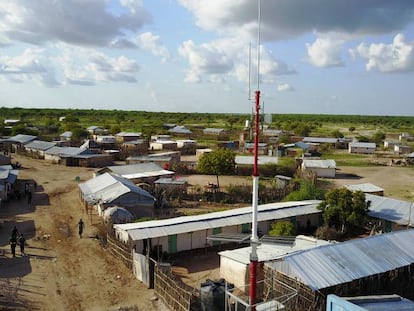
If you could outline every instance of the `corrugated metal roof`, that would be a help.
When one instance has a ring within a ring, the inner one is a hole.
[[[98,126],[90,126],[86,129],[89,130],[104,129],[102,127]]]
[[[126,179],[121,177],[112,175],[108,173],[105,173],[83,183],[80,183],[79,186],[83,197],[87,202],[91,204],[95,204],[99,202],[105,203],[109,203],[113,201],[120,196],[124,194],[129,192],[133,192],[138,194],[144,197],[149,198],[153,201],[156,199],[146,191],[137,186],[133,183]]]
[[[67,131],[63,132],[60,136],[60,137],[64,137],[68,138],[72,137],[73,133],[70,131]]]
[[[191,134],[192,132],[192,131],[188,129],[183,126],[176,126],[176,127],[169,129],[168,132],[172,133],[187,134]]]
[[[297,142],[296,141],[295,146],[297,146],[299,148],[306,150],[310,148],[310,145],[304,142],[299,142],[301,141]]]
[[[8,182],[6,183],[14,184],[17,179],[18,173],[19,175],[19,170],[15,169],[10,165],[3,165],[1,166],[0,167],[0,182],[4,183]]]
[[[211,133],[218,134],[225,131],[223,130],[225,129],[219,128],[205,128],[204,130],[203,128],[203,133]]]
[[[55,146],[57,144],[53,142],[35,140],[25,145],[25,148],[35,149],[43,151]]]
[[[254,156],[244,156],[236,155],[235,158],[235,163],[238,165],[253,165],[254,163]],[[258,159],[258,165],[273,164],[277,164],[278,162],[278,157],[266,156],[260,156],[259,154]]]
[[[381,219],[390,221],[402,225],[407,225],[410,216],[410,225],[414,225],[414,213],[413,206],[412,202],[409,202],[381,196],[366,194],[365,196],[367,201],[371,201],[368,214],[369,216]]]
[[[37,137],[37,136],[21,134],[20,134],[13,136],[6,139],[5,141],[21,143],[21,144],[25,144],[30,142],[36,139]]]
[[[304,159],[303,162],[303,167],[306,168],[336,168],[336,164],[335,160],[328,160],[330,159],[324,160],[312,160]]]
[[[245,143],[245,148],[249,149],[254,148],[255,144],[253,143]],[[258,147],[259,149],[263,149],[267,147],[267,143],[258,143]]]
[[[138,137],[142,136],[142,133],[140,132],[120,132],[116,134],[116,136],[125,137]]]
[[[167,162],[171,160],[172,156],[166,155],[154,157],[150,155],[145,155],[143,156],[131,156],[126,159],[128,161],[165,161]],[[150,162],[145,162],[148,163]]]
[[[160,178],[153,183],[155,184],[159,184],[176,185],[185,185],[188,181],[184,178],[177,179],[173,178]]]
[[[272,129],[264,129],[263,131],[263,135],[268,136],[277,136],[283,133],[283,131],[282,130]]]
[[[148,177],[161,176],[166,175],[170,175],[174,174],[174,172],[162,169],[160,166],[155,163],[149,162],[151,163],[142,163],[125,165],[113,166],[109,166],[106,168],[115,174],[129,179]]]
[[[311,248],[317,247],[322,245],[326,245],[330,243],[329,241],[321,240],[300,235],[296,237],[293,245],[278,245],[261,243],[257,248],[258,260],[259,262],[263,262],[280,258],[284,257],[288,254],[293,253]],[[245,247],[237,249],[219,252],[219,255],[236,261],[248,265],[250,262],[251,247]]]
[[[147,142],[145,139],[138,139],[129,141],[122,143],[125,145],[141,145]]]
[[[376,192],[381,192],[385,190],[373,184],[369,183],[363,183],[361,184],[354,184],[344,185],[345,188],[352,191],[361,191],[365,193]]]
[[[251,223],[252,217],[251,215],[252,209],[251,207],[240,208],[217,212],[193,216],[185,216],[167,219],[150,221],[139,223],[135,223],[118,225],[114,225],[114,228],[119,231],[126,231],[132,240],[139,240],[189,232],[197,231],[215,228]],[[316,200],[311,200],[307,201],[282,202],[260,205],[258,208],[258,222],[263,221],[277,219],[288,218],[293,216],[320,213],[322,212],[316,206],[321,202]]]
[[[334,138],[318,137],[304,137],[302,141],[306,143],[306,142],[321,143],[336,143],[338,142],[338,138]]]
[[[55,146],[45,151],[45,154],[51,155],[68,156],[73,156],[78,155],[84,152],[87,149],[75,147],[59,147]]]
[[[101,158],[107,158],[111,156],[108,154],[98,154],[94,153],[90,152],[92,153],[88,153],[76,155],[64,155],[62,156],[63,158],[68,157],[72,157],[78,159],[84,159]]]
[[[376,148],[376,144],[375,143],[365,142],[353,142],[349,143],[350,148],[351,147],[364,148],[374,148],[374,149]]]
[[[384,234],[366,238],[351,240],[346,242],[330,245],[322,246],[286,256],[284,260],[267,263],[270,267],[299,280],[314,290],[321,289],[348,282],[373,275],[382,273],[414,263],[414,247],[412,247],[412,242],[414,238],[414,229]]]

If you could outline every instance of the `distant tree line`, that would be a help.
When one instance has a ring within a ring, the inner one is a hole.
[[[0,107],[0,135],[5,136],[19,134],[35,134],[47,138],[68,130],[73,131],[81,136],[81,130],[93,125],[98,125],[107,129],[112,133],[123,131],[141,132],[144,136],[149,137],[154,134],[168,133],[164,125],[169,124],[183,125],[190,129],[202,129],[208,127],[222,128],[230,131],[230,139],[238,139],[239,132],[245,128],[245,121],[251,119],[251,115],[247,114],[217,113],[158,112],[138,111],[108,110],[82,109],[66,109],[10,108]],[[382,116],[348,115],[300,114],[272,114],[272,123],[266,125],[272,128],[280,129],[288,133],[298,136],[312,136],[312,133],[319,133],[324,126],[343,124],[348,129],[349,133],[354,133],[357,128],[367,126],[380,129],[377,137],[369,137],[361,136],[357,138],[361,141],[377,141],[386,128],[401,131],[406,131],[414,135],[414,116]],[[324,136],[340,138],[346,136],[340,130],[336,129],[328,132]],[[4,126],[4,119],[19,119],[21,123],[10,128]],[[282,142],[288,142],[289,135],[285,134],[280,138]],[[65,117],[65,122],[59,121],[61,117]]]

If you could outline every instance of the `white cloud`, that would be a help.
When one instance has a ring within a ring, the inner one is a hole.
[[[138,42],[138,46],[144,50],[150,51],[153,55],[160,56],[164,62],[169,58],[169,54],[168,50],[163,44],[159,36],[153,34],[149,32],[145,32],[139,36],[137,40]]]
[[[293,87],[287,83],[281,83],[277,85],[277,91],[282,92],[288,91],[292,91],[293,89]]]
[[[50,42],[64,42],[77,45],[92,46],[109,46],[111,42],[125,38],[129,32],[134,33],[152,20],[142,5],[142,1],[129,0],[113,1],[91,0],[86,1],[72,0],[57,1],[43,0],[14,0],[0,2],[0,35],[13,42],[19,41],[36,45],[40,45]],[[109,4],[118,5],[125,8],[117,15],[110,10]]]
[[[59,84],[54,75],[54,71],[50,64],[50,62],[44,54],[44,50],[39,48],[29,48],[24,50],[22,54],[11,57],[9,56],[4,56],[0,57],[0,76],[4,79],[10,82],[19,83],[30,80],[34,81],[49,87],[57,86]]]
[[[366,67],[365,65],[367,71],[373,71],[377,70],[381,72],[414,71],[414,55],[413,50],[414,44],[405,42],[403,34],[397,34],[394,38],[392,44],[386,44],[382,43],[376,44],[368,44],[362,43],[355,49],[350,50],[351,55],[355,57],[358,56],[367,60]]]
[[[190,66],[185,79],[188,82],[200,82],[203,74],[223,74],[229,72],[233,67],[233,59],[229,57],[225,50],[222,49],[220,42],[215,42],[203,44],[197,46],[191,39],[187,41],[183,42],[179,49],[179,55],[188,60]]]
[[[185,42],[180,46],[179,51],[180,56],[187,60],[190,67],[187,72],[185,80],[188,82],[201,82],[205,76],[211,82],[218,82],[222,83],[226,81],[226,76],[234,76],[240,81],[247,82],[248,78],[249,51],[248,45],[243,46],[243,43],[233,38],[224,38],[207,43],[197,45],[191,40]],[[286,64],[280,61],[275,60],[271,52],[261,45],[260,60],[260,79],[268,83],[274,83],[276,76],[295,73],[295,71],[288,68]],[[251,71],[252,83],[257,76],[257,60],[252,54],[251,67]]]
[[[315,66],[320,67],[325,67],[342,66],[343,62],[341,52],[345,40],[326,37],[324,38],[317,38],[314,43],[310,44],[306,44],[307,48],[308,57],[309,63]]]
[[[115,57],[110,57],[104,54],[91,49],[76,49],[76,51],[67,47],[63,51],[63,56],[60,62],[63,64],[64,79],[66,79],[71,83],[86,85],[93,85],[99,82],[107,82],[111,81],[116,82],[137,82],[135,75],[140,69],[140,68],[136,61],[123,56]]]
[[[140,68],[136,61],[123,56],[115,57],[110,57],[93,49],[83,48],[77,48],[62,44],[48,49],[38,48],[28,48],[21,54],[13,57],[7,56],[0,57],[0,76],[10,82],[22,82],[31,80],[48,87],[53,87],[62,85],[66,83],[87,86],[94,85],[98,82],[136,82],[137,80],[135,75],[139,72]]]
[[[261,20],[262,36],[264,40],[271,41],[299,36],[313,30],[317,32],[324,33],[334,30],[338,32],[358,35],[387,33],[402,28],[412,21],[414,10],[414,2],[403,0],[384,0],[366,1],[356,0],[338,1],[316,0],[309,1],[297,0],[291,0],[269,1],[261,1]],[[251,36],[255,36],[257,31],[255,26],[257,22],[257,1],[247,0],[179,0],[179,3],[194,14],[198,26],[203,29],[229,35],[249,31]]]

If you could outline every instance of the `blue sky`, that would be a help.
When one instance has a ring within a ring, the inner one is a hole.
[[[414,115],[414,1],[402,0],[341,1],[325,0],[261,0],[261,35],[259,87],[257,83],[257,22],[258,0],[0,0],[0,107],[107,109],[175,112],[250,113],[255,103],[248,98],[249,62],[249,47],[251,43],[251,93],[260,88],[262,111],[269,113],[353,114],[374,115]]]

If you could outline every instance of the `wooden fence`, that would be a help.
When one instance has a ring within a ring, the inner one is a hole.
[[[177,276],[173,274],[170,267],[165,267],[157,264],[155,271],[155,285],[154,290],[155,294],[166,306],[172,310],[177,311],[189,311],[198,310],[199,300],[197,295],[198,291],[192,287],[186,284]]]
[[[125,265],[126,267],[132,271],[133,263],[133,257],[132,248],[131,248],[127,245],[119,241],[114,237],[109,234],[107,234],[107,238],[108,248],[109,253],[115,257],[120,259]]]

